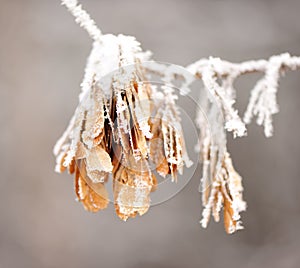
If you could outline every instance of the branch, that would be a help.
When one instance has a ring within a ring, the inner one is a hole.
[[[75,18],[76,23],[78,23],[81,27],[85,29],[93,40],[96,41],[100,40],[100,38],[102,34],[100,30],[96,25],[94,21],[86,11],[82,9],[82,7],[78,2],[77,0],[62,0],[62,5],[65,5],[70,12]]]
[[[224,220],[225,228],[228,233],[232,233],[242,228],[242,224],[240,220],[240,213],[246,209],[246,204],[243,200],[242,194],[243,188],[241,183],[242,179],[234,169],[232,163],[226,144],[226,136],[224,130],[224,123],[217,114],[225,116],[225,130],[233,132],[234,136],[242,136],[246,134],[246,129],[245,125],[250,123],[253,116],[257,116],[257,123],[264,126],[265,136],[269,137],[273,134],[272,115],[279,111],[276,98],[277,91],[280,77],[285,71],[300,69],[300,57],[293,57],[286,53],[277,56],[273,56],[268,60],[247,61],[239,64],[227,62],[217,58],[202,59],[186,68],[197,78],[202,80],[205,87],[211,98],[203,96],[199,97],[201,102],[212,102],[217,105],[201,104],[204,114],[208,116],[208,123],[200,111],[195,119],[200,130],[200,137],[197,149],[200,153],[203,166],[203,171],[201,181],[202,201],[204,208],[201,223],[204,228],[207,226],[210,219],[210,215],[214,216],[215,221],[219,221],[219,215],[222,205],[224,209]],[[235,90],[233,85],[235,80],[242,75],[256,72],[264,73],[263,78],[258,81],[252,91],[247,109],[244,115],[243,120],[239,117],[238,112],[234,107],[235,99]]]
[[[291,56],[287,53],[273,56],[268,60],[247,61],[240,63],[232,63],[216,58],[202,59],[188,66],[187,69],[198,78],[203,80],[203,82],[208,91],[213,95],[224,113],[226,123],[225,128],[229,131],[233,131],[234,136],[242,136],[246,134],[245,124],[249,124],[254,116],[257,116],[257,123],[264,126],[265,135],[268,137],[272,136],[273,131],[272,120],[272,115],[278,112],[278,107],[276,99],[279,78],[286,71],[300,69],[300,57]],[[258,81],[251,93],[250,100],[242,121],[237,112],[233,107],[235,100],[235,91],[232,83],[241,75],[258,72],[266,74],[262,79]],[[221,79],[221,85],[217,84],[217,79]]]
[[[199,78],[202,78],[202,73],[213,60],[214,62],[215,70],[218,76],[222,77],[231,76],[233,75],[237,77],[241,75],[246,74],[258,72],[265,72],[268,68],[270,62],[275,60],[280,63],[280,70],[282,71],[291,70],[295,70],[300,68],[300,57],[295,56],[291,56],[287,53],[273,56],[268,60],[255,60],[247,61],[240,63],[233,63],[216,58],[211,57],[208,59],[201,59],[192,64],[186,67],[188,70],[194,74]]]

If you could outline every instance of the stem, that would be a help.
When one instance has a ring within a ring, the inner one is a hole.
[[[82,7],[78,2],[77,0],[62,0],[62,5],[65,5],[70,12],[75,18],[76,23],[77,23],[83,28],[87,31],[91,38],[95,41],[99,41],[100,39],[102,34],[100,30],[96,25],[94,21],[90,16]]]
[[[293,70],[300,69],[300,57],[293,56],[292,58],[288,53],[284,53],[284,54],[273,56],[268,60],[259,60],[253,61],[253,60],[240,63],[233,63],[216,58],[202,59],[186,67],[191,72],[198,78],[202,78],[203,73],[207,67],[209,65],[213,64],[215,72],[218,76],[223,77],[232,76],[237,77],[244,74],[259,72],[266,72],[268,66],[271,62],[275,62],[280,64],[280,71]]]

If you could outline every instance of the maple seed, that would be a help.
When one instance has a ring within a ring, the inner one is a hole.
[[[58,142],[55,151],[57,158],[57,171],[62,172],[68,168],[70,174],[75,173],[75,192],[78,199],[83,205],[86,210],[94,212],[106,208],[109,202],[106,184],[111,176],[113,183],[114,204],[117,215],[123,220],[146,213],[150,206],[150,193],[157,188],[157,180],[150,167],[154,163],[157,173],[164,177],[171,175],[172,181],[176,181],[178,171],[182,174],[182,169],[185,164],[190,164],[185,151],[184,139],[180,125],[178,126],[180,119],[175,106],[175,97],[171,97],[171,92],[161,92],[166,96],[158,100],[152,99],[153,92],[149,83],[142,81],[143,75],[137,66],[130,74],[130,78],[125,84],[115,83],[124,77],[113,75],[109,96],[105,96],[104,91],[98,82],[94,80],[89,91],[78,107],[67,131]],[[124,75],[121,69],[119,75]]]

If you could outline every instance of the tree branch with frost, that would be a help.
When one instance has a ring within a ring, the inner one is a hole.
[[[284,54],[273,56],[268,60],[247,61],[240,63],[233,63],[216,58],[202,59],[188,66],[187,69],[194,74],[197,78],[202,79],[205,86],[216,98],[219,102],[224,112],[226,122],[225,127],[228,131],[233,131],[235,136],[242,136],[246,134],[244,124],[249,124],[253,116],[257,116],[257,124],[264,125],[265,135],[268,137],[272,136],[273,131],[272,122],[272,115],[278,112],[278,107],[276,97],[279,79],[286,71],[300,69],[300,57],[291,56],[287,53]],[[242,121],[237,112],[233,107],[235,100],[235,91],[233,87],[233,83],[241,75],[257,72],[266,74],[262,79],[258,81],[251,93],[249,104]],[[216,82],[217,78],[222,81],[222,86]]]
[[[242,179],[234,169],[227,149],[226,140],[226,135],[221,131],[225,128],[228,131],[233,131],[234,136],[242,136],[246,134],[246,129],[245,125],[250,123],[253,116],[257,116],[257,123],[264,126],[265,136],[269,137],[273,134],[272,115],[278,112],[278,107],[276,97],[280,78],[286,71],[300,69],[300,57],[293,57],[287,53],[273,56],[268,60],[247,61],[238,64],[229,62],[216,58],[202,59],[186,68],[197,78],[202,80],[205,87],[211,98],[203,98],[207,101],[216,102],[225,119],[225,123],[217,117],[213,111],[216,107],[207,104],[202,107],[211,125],[211,134],[207,130],[208,126],[200,112],[196,117],[196,121],[201,133],[199,143],[197,148],[200,152],[203,167],[203,171],[201,181],[202,202],[204,206],[201,223],[204,228],[206,228],[212,214],[216,222],[219,221],[219,216],[220,210],[223,206],[224,212],[224,221],[225,229],[228,233],[232,233],[242,228],[240,217],[240,213],[246,209],[246,204],[243,200],[242,195],[243,188],[241,183]],[[234,87],[234,81],[240,76],[246,74],[255,72],[264,73],[264,76],[256,84],[251,92],[250,100],[246,111],[242,120],[234,106],[236,95]],[[215,131],[220,131],[216,135]]]
[[[65,5],[70,12],[75,18],[76,23],[78,23],[81,27],[85,29],[93,40],[100,40],[100,38],[102,34],[100,30],[96,25],[94,21],[90,16],[82,7],[78,2],[77,0],[62,0],[62,5]]]

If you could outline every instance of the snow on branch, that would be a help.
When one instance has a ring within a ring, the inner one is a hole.
[[[272,115],[278,112],[278,107],[276,97],[279,79],[287,70],[295,70],[300,68],[300,57],[291,56],[287,53],[273,56],[268,60],[247,61],[238,64],[211,57],[208,59],[202,59],[188,66],[187,69],[191,72],[198,78],[202,79],[205,86],[216,98],[224,112],[226,122],[225,127],[228,131],[233,131],[234,136],[242,136],[246,134],[246,129],[244,124],[249,124],[253,116],[257,116],[257,123],[264,126],[265,135],[268,137],[272,136],[273,131],[272,120]],[[235,102],[235,91],[233,85],[234,81],[240,76],[246,74],[256,72],[265,73],[264,77],[258,81],[251,93],[249,104],[242,120],[233,106]],[[222,81],[221,85],[217,84],[217,79]]]
[[[276,96],[279,84],[279,79],[286,71],[300,69],[300,57],[294,57],[287,53],[270,57],[269,60],[248,61],[240,63],[233,63],[216,58],[202,59],[188,66],[187,69],[197,78],[202,80],[208,96],[200,96],[199,104],[203,112],[199,111],[196,118],[196,123],[200,130],[200,134],[199,143],[196,148],[200,153],[202,164],[203,165],[201,183],[202,201],[204,208],[202,215],[201,226],[206,228],[210,219],[210,215],[214,216],[215,221],[219,221],[219,214],[223,206],[225,231],[232,233],[242,228],[240,217],[240,213],[246,209],[246,204],[243,200],[242,195],[242,179],[238,174],[233,167],[231,158],[227,148],[225,130],[233,132],[234,137],[238,136],[242,136],[246,134],[246,124],[249,124],[255,115],[257,118],[257,123],[264,126],[265,135],[268,137],[272,136],[273,131],[272,116],[279,111]],[[252,90],[247,109],[242,120],[234,106],[236,99],[236,94],[234,86],[234,81],[240,76],[246,74],[256,72],[265,74],[256,84]],[[203,113],[207,116],[208,121],[203,117]],[[220,111],[222,116],[218,115]]]
[[[102,34],[100,30],[96,25],[94,21],[86,11],[82,9],[82,7],[78,2],[77,0],[62,0],[62,5],[65,5],[73,16],[75,17],[75,21],[83,28],[85,29],[93,40],[100,40],[100,38]]]

